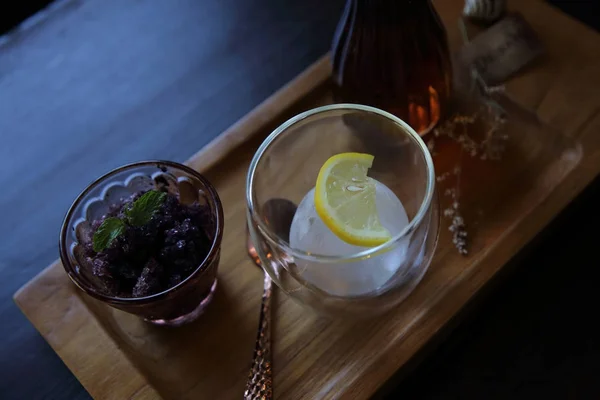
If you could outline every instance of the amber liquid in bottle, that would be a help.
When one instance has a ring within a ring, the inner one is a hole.
[[[445,113],[451,90],[451,65],[445,30],[430,0],[348,0],[334,37],[332,49],[333,76],[337,86],[335,96],[335,101],[358,103],[374,106],[392,113],[409,123],[419,134],[424,135],[434,127]]]

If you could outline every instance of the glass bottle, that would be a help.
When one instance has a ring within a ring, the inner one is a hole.
[[[451,90],[452,70],[445,29],[430,0],[348,0],[335,34],[332,46],[333,77],[337,86],[335,101],[358,103],[374,106],[393,113],[411,125],[421,136],[430,131],[445,113]]]

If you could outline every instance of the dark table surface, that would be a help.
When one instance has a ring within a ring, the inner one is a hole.
[[[0,399],[86,399],[88,394],[12,302],[12,293],[57,257],[57,234],[62,217],[73,199],[91,180],[110,169],[135,160],[157,158],[183,161],[326,52],[344,0],[172,0],[168,1],[64,0],[57,2],[21,27],[0,39],[0,209],[6,210],[0,219]],[[598,179],[513,261],[501,285],[480,301],[463,323],[402,382],[396,386],[390,397],[434,399],[439,398],[599,398],[600,331],[594,319],[597,235],[585,233],[600,225],[600,217],[594,209],[600,200],[600,183]],[[563,9],[599,30],[600,26],[593,1],[553,1]]]

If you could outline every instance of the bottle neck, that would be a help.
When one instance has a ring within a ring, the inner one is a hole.
[[[383,6],[383,7],[387,6],[392,7],[399,9],[419,8],[428,7],[432,7],[432,3],[431,0],[348,0],[355,4],[361,6],[373,7],[378,6],[378,7]]]
[[[397,21],[399,20],[424,17],[436,13],[431,0],[348,0],[355,12],[359,15],[377,16],[380,18],[392,18]]]
[[[352,13],[352,17],[356,20],[384,23],[387,21],[392,21],[396,23],[409,20],[416,21],[422,21],[436,15],[435,9],[432,4],[431,0],[348,0],[348,4]]]

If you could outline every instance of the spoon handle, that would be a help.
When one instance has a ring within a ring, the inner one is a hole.
[[[244,394],[244,400],[271,400],[273,392],[272,387],[272,372],[271,349],[271,309],[272,281],[269,275],[265,272],[264,277],[264,286],[259,321],[258,331],[253,358],[253,362],[250,371]]]

